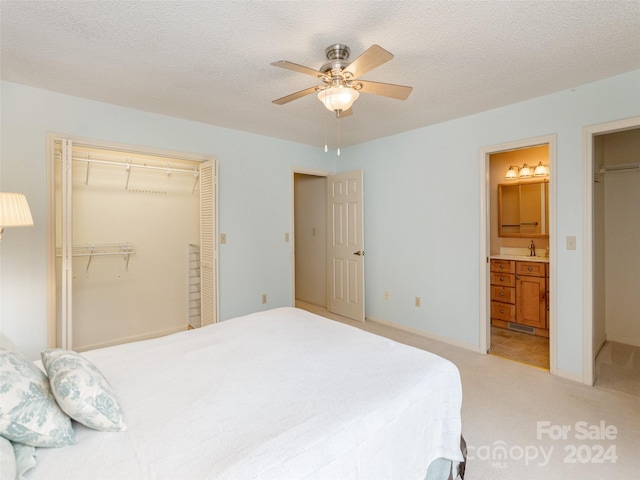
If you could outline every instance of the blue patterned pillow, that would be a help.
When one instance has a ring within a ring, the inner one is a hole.
[[[59,349],[54,349],[42,352],[42,362],[49,376],[50,385],[57,402],[65,413],[78,422],[91,428],[102,431],[122,431],[126,430],[122,412],[111,387],[100,371],[88,360],[76,352]]]
[[[9,440],[28,445],[46,447],[58,447],[75,443],[75,438],[70,420],[59,407],[51,393],[47,377],[36,365],[20,354],[0,349],[0,434]]]

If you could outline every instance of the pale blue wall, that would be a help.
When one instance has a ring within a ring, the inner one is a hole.
[[[46,134],[50,132],[144,146],[218,156],[220,187],[219,192],[219,230],[227,234],[228,244],[220,246],[220,319],[225,319],[262,309],[291,304],[292,289],[290,244],[284,242],[284,234],[291,229],[291,166],[331,170],[334,162],[319,148],[139,111],[54,93],[10,83],[1,82],[1,136],[0,191],[17,191],[26,193],[35,222],[35,227],[7,229],[0,244],[0,322],[0,331],[27,355],[35,359],[46,346],[47,285],[46,196],[47,189]],[[268,293],[268,305],[261,305],[261,293]]]
[[[321,149],[80,99],[2,82],[2,132],[0,189],[22,191],[29,197],[36,225],[33,229],[10,229],[1,242],[2,332],[18,344],[18,348],[35,357],[46,344],[46,195],[45,134],[49,131],[105,140],[216,155],[219,159],[220,193],[220,231],[228,235],[228,244],[220,246],[220,306],[222,319],[261,309],[260,294],[269,293],[269,307],[291,304],[291,247],[282,240],[291,225],[291,165],[327,170],[365,169],[366,314],[475,345],[479,344],[479,205],[478,154],[480,147],[549,134],[557,134],[557,244],[558,368],[580,375],[582,368],[582,130],[584,126],[640,115],[640,70],[574,89],[344,149],[337,160],[326,157]],[[577,235],[577,251],[564,250],[566,235]],[[413,307],[414,296],[422,297],[422,308]],[[384,301],[384,290],[390,291],[390,300]]]
[[[557,282],[558,368],[576,374],[582,373],[582,204],[584,196],[582,170],[583,160],[582,143],[583,127],[640,115],[640,70],[566,91],[344,149],[341,161],[337,162],[340,171],[362,168],[364,172],[365,224],[366,311],[369,315],[479,346],[479,234],[480,222],[479,199],[479,148],[549,134],[557,134],[557,225]],[[567,251],[564,244],[566,235],[577,235],[577,251]],[[414,296],[421,296],[422,308],[414,307]],[[389,291],[389,300],[384,299],[385,290]]]

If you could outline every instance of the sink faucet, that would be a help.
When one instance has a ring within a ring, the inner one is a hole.
[[[531,243],[528,248],[529,248],[530,252],[530,256],[536,256],[535,248],[535,244],[533,240],[532,239]]]

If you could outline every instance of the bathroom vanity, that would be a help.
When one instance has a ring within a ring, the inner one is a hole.
[[[549,337],[548,316],[549,303],[548,298],[549,278],[548,257],[533,257],[503,255],[491,256],[490,262],[491,270],[491,325],[497,327],[524,332],[545,337]]]

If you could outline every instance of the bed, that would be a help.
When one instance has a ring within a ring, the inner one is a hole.
[[[37,466],[24,475],[29,479],[242,479],[407,479],[456,478],[456,469],[464,460],[461,450],[461,385],[458,370],[452,363],[440,357],[295,308],[279,308],[160,338],[84,352],[82,356],[92,363],[109,382],[121,409],[127,430],[115,432],[98,431],[74,422],[75,444],[58,448],[36,448]]]

